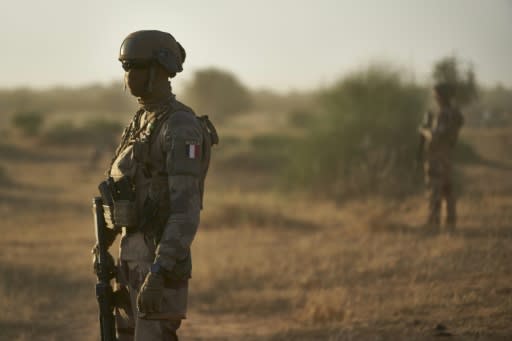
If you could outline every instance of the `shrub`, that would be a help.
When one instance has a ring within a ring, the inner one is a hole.
[[[100,118],[94,118],[79,126],[75,125],[72,121],[66,120],[58,122],[47,131],[45,135],[45,140],[50,143],[57,144],[69,144],[74,145],[85,144],[106,146],[115,144],[121,132],[122,128],[120,123],[116,121],[105,120]]]
[[[79,134],[79,131],[73,122],[69,120],[64,120],[57,123],[49,128],[44,137],[47,142],[58,144],[75,144],[84,137]]]
[[[287,135],[265,134],[253,136],[249,142],[249,153],[251,161],[255,164],[254,169],[269,171],[275,174],[283,170],[291,156],[291,147],[293,144],[295,139]]]
[[[367,69],[353,74],[343,79],[320,94],[319,103],[320,112],[316,121],[305,138],[294,145],[290,165],[286,173],[287,184],[298,185],[329,195],[339,196],[354,193],[360,194],[371,191],[381,191],[398,194],[408,190],[414,182],[413,169],[414,156],[417,149],[418,135],[417,130],[426,102],[426,91],[412,82],[404,80],[399,71],[381,66],[372,66]]]
[[[303,109],[294,109],[289,112],[289,123],[293,126],[300,128],[306,128],[310,126],[314,121],[314,118],[311,112],[308,111]]]
[[[9,90],[0,90],[0,111],[5,112],[19,112],[40,111],[46,113],[52,113],[57,112],[72,115],[78,112],[89,112],[108,113],[116,115],[122,115],[137,110],[137,103],[129,94],[123,91],[123,82],[117,81],[110,84],[92,84],[75,88],[65,87],[55,87],[42,90],[37,90],[26,88],[21,88]]]
[[[119,121],[107,120],[100,118],[94,118],[86,122],[82,128],[84,133],[91,138],[93,138],[96,143],[106,145],[115,144],[119,137],[122,131],[122,126]]]
[[[40,131],[43,124],[44,120],[43,114],[41,112],[33,111],[27,112],[20,112],[15,114],[12,119],[12,123],[14,127],[18,129],[26,136],[33,136],[38,135]]]
[[[218,118],[226,117],[245,110],[249,109],[251,105],[251,97],[249,91],[232,73],[214,68],[202,70],[196,72],[192,81],[185,89],[185,96],[187,103],[189,102],[196,110],[198,114],[205,113],[211,114],[213,117]]]

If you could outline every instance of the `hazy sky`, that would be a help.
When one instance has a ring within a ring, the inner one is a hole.
[[[499,81],[512,86],[512,0],[373,0],[346,1],[342,0],[264,0],[254,1],[230,0],[202,1],[196,0],[164,1],[48,0],[44,1],[2,0],[0,4],[0,43],[2,55],[0,65],[0,87],[74,85],[96,82],[108,82],[121,78],[123,73],[117,58],[120,43],[128,33],[141,29],[157,29],[170,32],[183,44],[188,54],[184,72],[176,80],[187,79],[195,69],[214,65],[233,71],[244,82],[253,87],[268,87],[281,90],[306,89],[328,84],[342,75],[375,60],[394,61],[416,72],[420,79],[426,78],[434,61],[443,56],[454,54],[465,60],[473,62],[478,76],[484,83],[491,84]]]

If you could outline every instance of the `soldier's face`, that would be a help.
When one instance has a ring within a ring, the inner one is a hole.
[[[132,68],[125,72],[125,83],[129,90],[132,95],[136,97],[145,97],[147,90],[147,86],[149,79],[149,68]]]

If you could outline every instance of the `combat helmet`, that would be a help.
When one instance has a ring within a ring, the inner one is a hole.
[[[142,30],[131,33],[127,36],[121,44],[118,58],[123,64],[123,68],[128,69],[134,65],[150,65],[155,62],[161,65],[169,73],[170,77],[174,77],[179,72],[183,70],[182,65],[185,60],[186,54],[184,48],[175,39],[171,34],[156,30]]]

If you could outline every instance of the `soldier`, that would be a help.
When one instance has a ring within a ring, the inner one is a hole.
[[[429,191],[429,213],[427,225],[435,230],[439,229],[440,225],[441,211],[441,207],[443,198],[446,202],[447,213],[446,218],[446,225],[449,230],[454,230],[456,223],[456,200],[453,187],[452,178],[452,154],[458,138],[460,128],[463,124],[463,116],[457,107],[453,104],[454,96],[454,88],[451,84],[445,83],[438,83],[433,90],[433,94],[438,108],[435,112],[429,111],[425,116],[424,121],[419,130],[424,146],[425,154],[424,163],[425,175]]]
[[[119,59],[125,72],[125,85],[133,96],[137,97],[140,107],[130,124],[125,130],[108,172],[115,187],[112,242],[117,232],[122,231],[120,246],[120,258],[117,271],[116,312],[116,322],[119,340],[178,340],[176,332],[186,315],[188,286],[192,266],[190,248],[198,227],[206,174],[208,169],[211,146],[218,142],[215,129],[206,116],[197,117],[191,109],[175,99],[169,80],[181,71],[186,54],[184,48],[168,33],[153,30],[134,32],[127,36],[121,45]]]

